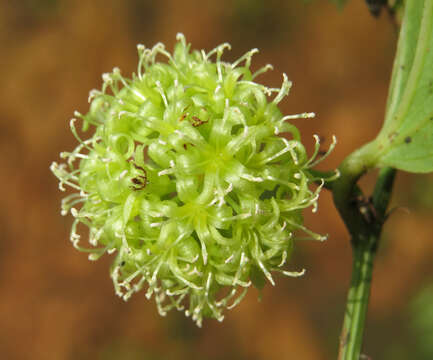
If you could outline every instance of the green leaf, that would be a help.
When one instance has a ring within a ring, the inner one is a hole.
[[[376,157],[376,165],[380,167],[388,166],[414,173],[424,173],[433,171],[433,0],[407,0],[393,72],[385,121],[382,129],[375,141]]]

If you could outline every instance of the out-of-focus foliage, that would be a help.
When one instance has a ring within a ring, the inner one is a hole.
[[[21,16],[25,16],[27,20],[41,20],[45,19],[50,16],[53,16],[56,12],[60,11],[61,5],[64,0],[21,0],[23,1],[12,2],[13,6],[19,9]]]
[[[139,346],[132,344],[125,344],[121,342],[114,342],[101,351],[100,355],[97,360],[116,360],[120,359],[125,360],[138,360],[136,359],[145,360],[162,360],[163,358],[154,354],[150,353],[145,350],[143,346]]]
[[[376,17],[380,15],[384,7],[388,7],[388,11],[389,10],[394,13],[400,11],[404,4],[404,0],[365,0],[365,3],[372,15]],[[329,0],[333,3],[341,10],[348,2],[348,0]],[[309,3],[315,0],[302,0],[306,3]]]
[[[425,210],[429,211],[433,210],[433,176],[430,174],[422,174],[424,175],[419,175],[415,177],[414,184],[412,187],[412,191],[408,194],[410,203],[414,206],[421,209],[421,210]]]
[[[344,6],[348,1],[349,0],[328,0],[330,1],[336,5],[339,9],[342,9]],[[314,0],[301,0],[305,3],[310,3],[316,1]]]
[[[290,41],[290,35],[299,30],[301,25],[298,22],[299,14],[293,10],[294,5],[276,0],[236,0],[232,2],[232,8],[225,24],[234,30],[230,36],[234,51],[237,44],[242,44],[248,47],[256,47],[261,48],[263,43],[277,47],[281,46],[281,41]],[[239,38],[239,36],[242,32],[242,29],[248,29],[251,36]],[[300,10],[304,8],[302,3],[297,5]]]
[[[433,281],[415,297],[411,307],[412,313],[412,325],[415,338],[415,349],[416,356],[412,358],[421,359],[433,359],[433,305]]]
[[[341,8],[346,4],[348,0],[330,0],[334,3],[340,8]]]

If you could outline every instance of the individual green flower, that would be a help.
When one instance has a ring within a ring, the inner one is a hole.
[[[222,310],[237,305],[251,284],[261,288],[266,279],[274,285],[273,273],[278,272],[290,276],[300,276],[303,272],[286,271],[285,265],[291,254],[295,240],[294,231],[301,229],[315,239],[325,239],[303,227],[301,210],[310,206],[316,209],[320,185],[313,191],[309,187],[316,179],[308,170],[318,162],[319,142],[317,137],[313,158],[308,158],[297,128],[286,120],[313,117],[312,113],[283,116],[276,105],[289,93],[291,84],[285,74],[281,89],[269,88],[253,81],[258,75],[270,69],[269,65],[253,73],[250,69],[251,57],[257,50],[251,50],[232,64],[221,60],[223,52],[229,45],[223,44],[210,51],[192,51],[180,33],[173,54],[166,51],[163,44],[157,44],[151,49],[138,45],[139,60],[137,74],[125,79],[117,68],[104,76],[102,89],[89,92],[90,111],[85,115],[75,114],[83,120],[83,132],[92,124],[95,128],[93,136],[81,141],[72,118],[71,129],[79,144],[74,151],[60,154],[67,160],[65,164],[52,163],[51,169],[60,181],[60,189],[67,185],[78,191],[62,200],[62,214],[71,213],[74,218],[70,239],[77,249],[90,253],[89,258],[94,261],[107,252],[117,254],[111,269],[111,274],[117,294],[126,300],[134,293],[146,287],[146,297],[154,295],[159,311],[163,315],[171,308],[183,309],[200,326],[204,316],[223,320]],[[81,248],[78,228],[81,223],[88,227],[90,248]],[[156,60],[158,54],[168,57],[168,64]]]

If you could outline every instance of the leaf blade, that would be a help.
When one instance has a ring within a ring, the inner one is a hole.
[[[390,94],[387,106],[387,113],[383,128],[374,142],[379,150],[377,166],[382,167],[388,166],[409,172],[424,173],[433,171],[433,33],[433,0],[418,1],[409,0],[406,5],[406,10],[393,71]]]

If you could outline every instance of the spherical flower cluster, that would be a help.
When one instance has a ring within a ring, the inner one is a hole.
[[[295,238],[292,232],[301,229],[314,239],[325,239],[303,227],[301,210],[310,206],[316,208],[320,186],[310,190],[311,183],[318,180],[308,170],[318,162],[319,144],[317,136],[313,158],[308,159],[297,128],[286,120],[313,117],[312,113],[283,116],[276,105],[288,94],[291,85],[285,74],[281,89],[269,88],[253,81],[256,77],[271,67],[267,66],[253,73],[250,69],[251,57],[257,50],[250,51],[233,63],[221,61],[223,51],[230,46],[225,43],[208,52],[192,50],[180,33],[172,55],[159,43],[151,49],[138,45],[139,60],[137,73],[130,79],[123,77],[117,68],[103,76],[102,91],[92,90],[89,97],[90,110],[86,115],[76,114],[83,122],[83,132],[91,125],[95,127],[94,135],[85,141],[81,139],[75,127],[75,119],[71,119],[71,129],[79,144],[74,151],[60,154],[67,160],[64,164],[53,163],[51,169],[60,181],[60,189],[67,185],[77,191],[62,200],[62,214],[71,213],[74,218],[70,239],[76,248],[89,253],[89,259],[95,260],[105,253],[117,253],[110,272],[117,294],[125,299],[145,287],[147,297],[154,295],[161,315],[171,308],[183,309],[200,326],[203,316],[223,319],[222,311],[238,304],[251,284],[261,288],[266,279],[274,285],[273,272],[296,277],[304,272],[287,271],[285,265],[291,254]],[[89,228],[90,249],[80,246],[80,223]],[[169,59],[166,63],[156,61],[159,54]]]

